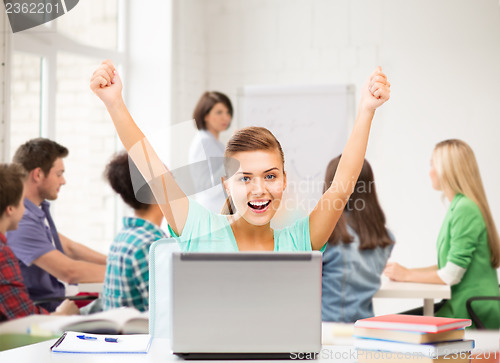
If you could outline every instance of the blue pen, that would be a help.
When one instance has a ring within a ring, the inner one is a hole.
[[[83,335],[77,335],[77,338],[84,340],[97,340],[97,338],[95,337]]]

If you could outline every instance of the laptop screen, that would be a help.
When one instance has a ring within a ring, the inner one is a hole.
[[[172,318],[172,345],[174,353],[267,353],[310,352],[319,351],[321,344],[321,252],[314,251],[295,253],[268,252],[208,253],[174,253],[172,257],[172,291],[173,295]]]

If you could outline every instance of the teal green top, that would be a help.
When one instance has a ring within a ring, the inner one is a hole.
[[[173,230],[168,226],[169,232],[177,241],[183,251],[192,252],[235,252],[239,251],[232,229],[226,215],[222,215],[214,213],[203,207],[195,201],[189,198],[189,207],[188,216],[184,227],[181,236],[177,236]],[[308,216],[298,220],[292,225],[279,230],[274,230],[274,251],[290,252],[297,251],[312,251],[309,229],[309,218]],[[327,243],[321,250],[325,249]]]
[[[466,308],[466,302],[470,297],[479,296],[500,296],[497,273],[490,263],[490,252],[485,223],[481,211],[473,201],[461,194],[457,194],[452,201],[444,220],[437,240],[438,268],[443,268],[449,261],[467,270],[461,281],[451,287],[451,299],[434,315],[443,317],[464,318],[470,318]],[[472,304],[473,309],[488,329],[500,329],[500,302],[493,300],[489,301],[477,301]]]

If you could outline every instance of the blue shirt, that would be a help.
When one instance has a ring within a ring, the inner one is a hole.
[[[392,250],[393,244],[384,248],[380,247],[373,249],[359,250],[360,241],[353,229],[348,226],[348,231],[354,238],[352,243],[340,243],[336,245],[327,245],[323,258],[322,303],[322,321],[353,322],[360,319],[374,316],[373,310],[372,297],[378,290],[380,286],[380,277]],[[393,236],[389,233],[390,238],[394,240]]]
[[[49,211],[50,203],[44,200],[39,208],[27,198],[24,199],[25,212],[18,226],[18,230],[7,232],[8,245],[19,260],[19,264],[24,282],[28,290],[31,299],[35,301],[40,299],[54,297],[61,297],[65,295],[65,286],[55,277],[32,263],[35,260],[47,253],[56,249],[64,253],[56,228]],[[39,305],[50,311],[54,311],[61,302],[53,302]],[[48,222],[48,226],[45,220],[45,218]]]
[[[122,219],[124,227],[116,236],[111,246],[107,259],[106,273],[102,297],[104,310],[125,306],[134,307],[140,311],[147,311],[149,299],[149,250],[153,242],[160,239],[169,237],[159,227],[143,219],[137,218],[126,217]]]
[[[169,231],[173,237],[177,240],[182,250],[190,252],[235,252],[239,251],[236,241],[229,222],[226,215],[222,215],[214,213],[203,207],[195,201],[189,198],[189,207],[188,216],[181,236],[177,236],[173,230],[169,227]],[[297,221],[292,225],[279,230],[274,230],[274,251],[284,251],[288,252],[299,251],[312,251],[309,229],[309,217],[307,216]]]

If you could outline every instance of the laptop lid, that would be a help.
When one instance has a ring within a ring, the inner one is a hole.
[[[213,253],[174,253],[172,261],[172,348],[174,353],[182,355],[197,353],[209,354],[228,353],[249,354],[254,353],[267,355],[284,354],[290,356],[290,352],[319,352],[321,345],[321,282],[322,256],[319,251],[299,253],[263,252]]]

